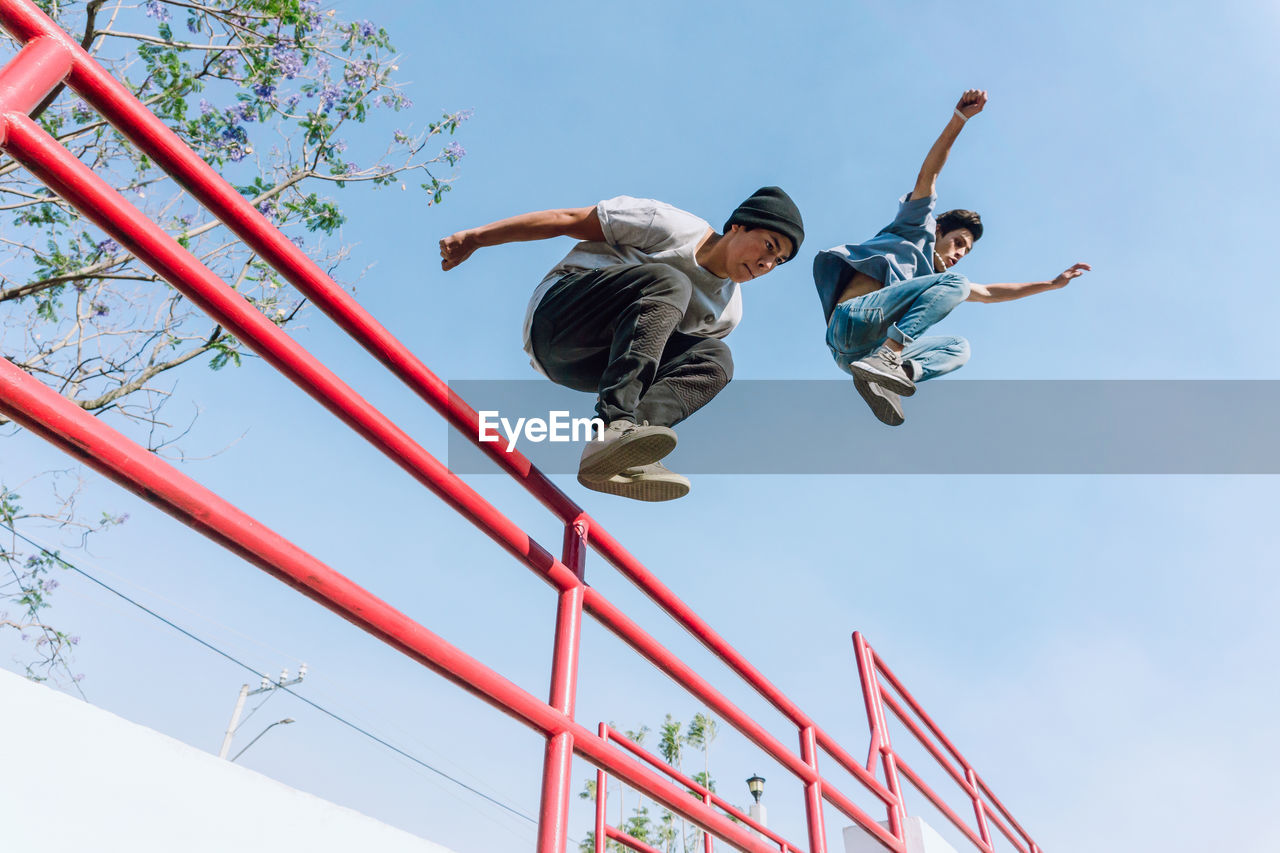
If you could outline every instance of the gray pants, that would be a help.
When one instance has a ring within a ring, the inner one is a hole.
[[[690,300],[692,286],[687,276],[665,264],[634,264],[613,266],[563,277],[545,294],[533,316],[531,337],[534,354],[549,377],[559,385],[599,394],[595,412],[606,422],[621,419],[673,427],[708,402],[732,379],[733,366],[729,348],[720,340],[676,332]]]

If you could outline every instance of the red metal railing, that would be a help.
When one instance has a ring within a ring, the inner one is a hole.
[[[898,774],[902,775],[970,841],[980,849],[989,853],[994,849],[989,827],[993,823],[1020,853],[1040,853],[1040,849],[980,778],[970,764],[943,733],[869,645],[860,632],[854,632],[853,640],[871,733],[871,746],[866,768],[871,770],[879,757],[890,790],[896,794],[901,805],[901,792]],[[885,712],[886,707],[954,781],[971,801],[975,823],[970,827],[906,762],[892,747]],[[886,692],[879,678],[884,678],[894,693]]]
[[[801,848],[762,828],[760,836],[729,818],[745,818],[705,788],[696,801],[685,791],[691,782],[606,727],[594,734],[573,719],[582,614],[592,616],[803,782],[810,852],[826,853],[823,802],[833,806],[891,850],[905,853],[901,820],[904,811],[897,770],[918,786],[918,777],[894,756],[888,741],[878,680],[862,677],[874,742],[885,762],[886,784],[876,778],[872,761],[862,766],[521,454],[480,442],[477,414],[122,86],[29,0],[2,0],[0,24],[25,46],[0,72],[0,147],[277,369],[552,586],[559,595],[549,700],[543,702],[421,626],[12,365],[0,358],[0,411],[148,501],[546,737],[538,841],[538,853],[562,853],[566,846],[571,757],[576,753],[707,832],[752,853]],[[63,80],[252,249],[555,514],[565,526],[559,560],[510,521],[35,124],[28,112]],[[799,753],[789,749],[583,580],[588,546],[623,574],[798,728]],[[887,807],[889,828],[883,827],[820,774],[820,750]],[[979,831],[968,836],[988,851],[987,821],[1006,827],[975,793]],[[968,790],[985,792],[1003,819],[1022,831],[961,758]],[[859,645],[859,667],[874,654]],[[636,846],[616,829],[609,837]],[[598,819],[600,844],[609,832]]]

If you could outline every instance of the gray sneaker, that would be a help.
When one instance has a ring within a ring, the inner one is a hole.
[[[584,483],[606,481],[628,469],[647,465],[663,458],[675,448],[677,441],[676,433],[668,427],[650,425],[646,422],[638,425],[630,421],[616,420],[608,425],[602,438],[590,441],[584,448],[580,463],[579,480]]]
[[[851,364],[850,368],[855,378],[881,386],[886,389],[903,396],[911,396],[915,391],[915,385],[905,370],[899,354],[886,345],[882,345],[869,355]]]
[[[874,414],[881,422],[891,426],[899,426],[906,420],[904,415],[899,395],[877,384],[865,381],[855,377],[853,381],[856,389],[861,397],[869,406]]]
[[[669,470],[658,461],[649,464],[630,468],[603,481],[585,479],[580,473],[578,482],[588,489],[641,501],[656,502],[676,499],[686,496],[690,490],[690,480]]]

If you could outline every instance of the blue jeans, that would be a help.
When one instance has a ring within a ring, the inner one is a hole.
[[[838,366],[846,372],[851,372],[849,365],[869,354],[889,338],[903,345],[902,360],[912,364],[912,378],[916,383],[956,370],[969,359],[969,344],[964,338],[945,336],[921,337],[922,333],[945,317],[969,295],[969,282],[963,275],[945,272],[902,281],[836,305],[828,324],[826,341]]]

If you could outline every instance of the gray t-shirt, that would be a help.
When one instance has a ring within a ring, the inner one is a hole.
[[[528,306],[523,330],[524,348],[535,368],[544,373],[534,357],[531,340],[532,319],[540,301],[553,284],[565,275],[621,264],[662,263],[679,270],[688,276],[693,286],[690,303],[678,327],[679,332],[706,337],[723,338],[740,322],[742,315],[741,296],[737,284],[731,280],[718,278],[697,263],[695,252],[711,228],[705,220],[660,201],[621,196],[598,203],[596,209],[606,242],[581,241],[546,276],[535,291]]]

